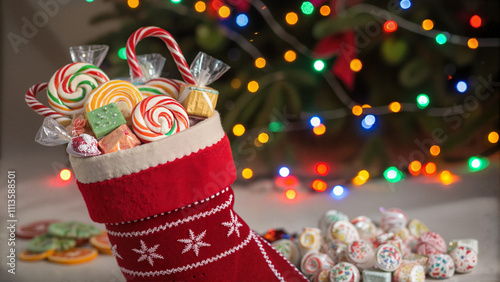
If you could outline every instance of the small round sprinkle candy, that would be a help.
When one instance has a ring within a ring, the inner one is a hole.
[[[350,242],[348,246],[346,256],[348,261],[354,264],[360,270],[373,267],[374,263],[375,254],[373,249],[370,244],[363,240],[355,240]]]
[[[412,262],[404,261],[398,269],[394,272],[393,281],[396,282],[410,282],[425,281],[425,272],[424,267],[416,262]]]
[[[410,234],[418,238],[422,234],[429,231],[428,227],[421,221],[417,219],[411,219],[407,225],[408,231],[409,229]]]
[[[353,264],[346,262],[341,262],[337,264],[331,269],[330,276],[330,281],[335,282],[359,282],[361,277],[359,270]]]
[[[354,218],[350,221],[354,226],[355,226],[358,231],[360,238],[364,240],[373,240],[377,233],[377,229],[375,225],[370,218],[369,218],[365,216],[359,216]]]
[[[352,241],[360,239],[359,238],[359,234],[356,228],[348,221],[342,221],[342,220],[331,224],[328,230],[327,235],[327,239],[331,241],[332,240],[338,240],[347,244]]]
[[[387,210],[383,208],[381,208],[382,216],[380,223],[381,227],[384,231],[388,232],[388,231],[398,227],[405,227],[408,221],[408,217],[405,212],[399,209],[395,208],[391,208]]]
[[[454,263],[452,259],[449,255],[445,254],[429,254],[428,268],[428,272],[430,277],[434,278],[445,279],[449,278],[453,276],[455,271]]]
[[[339,221],[348,221],[349,219],[347,215],[339,211],[335,210],[329,210],[320,218],[319,223],[319,227],[322,231],[326,231],[332,223]]]
[[[382,244],[377,248],[376,253],[375,262],[378,268],[384,271],[391,272],[396,270],[400,266],[402,259],[402,253],[398,248],[391,244]]]
[[[300,255],[299,250],[297,246],[292,240],[283,238],[285,239],[280,239],[272,243],[272,246],[286,258],[293,264],[298,267],[300,260]]]
[[[431,231],[424,233],[419,237],[417,245],[417,253],[422,255],[441,254],[445,254],[447,250],[447,246],[442,236],[435,232]]]
[[[454,263],[457,272],[462,273],[467,273],[472,271],[476,267],[478,258],[476,252],[472,248],[465,246],[461,246],[454,249],[449,253]]]
[[[330,268],[335,265],[332,259],[325,254],[315,251],[310,251],[305,254],[301,261],[301,265],[300,269],[306,276],[310,277],[320,270],[322,269],[326,269]]]
[[[299,248],[305,253],[312,250],[319,251],[321,244],[322,238],[320,229],[316,228],[309,227],[305,227],[299,238]]]

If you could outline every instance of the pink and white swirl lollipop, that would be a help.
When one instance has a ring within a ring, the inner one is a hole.
[[[161,95],[157,95],[146,98],[136,105],[132,113],[132,123],[133,129],[138,138],[147,143],[159,140],[166,137],[183,130],[189,127],[189,121],[187,113],[180,103],[170,97]]]
[[[84,104],[92,91],[93,90],[103,83],[109,81],[108,77],[102,70],[91,64],[78,62],[76,63],[69,64],[61,68],[53,75],[48,84],[47,92],[49,104],[55,111],[68,116],[83,112]]]
[[[195,84],[194,80],[189,67],[177,43],[170,33],[158,27],[150,26],[141,28],[134,32],[129,38],[126,45],[126,49],[127,61],[131,70],[133,79],[144,76],[137,59],[135,52],[135,48],[139,41],[148,37],[157,37],[164,41],[170,52],[180,72],[183,79],[189,84]]]
[[[53,118],[58,122],[63,125],[67,125],[71,122],[71,118],[55,111],[46,106],[39,102],[36,98],[36,94],[46,89],[48,84],[46,83],[39,83],[41,84],[36,84],[29,88],[29,89],[25,95],[25,100],[28,106],[41,116]]]
[[[178,80],[159,77],[161,78],[158,78],[152,79],[145,83],[144,86],[152,86],[161,89],[162,93],[162,95],[167,95],[177,100],[179,99],[179,93],[182,82]]]

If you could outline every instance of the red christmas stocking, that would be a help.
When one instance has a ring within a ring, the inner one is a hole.
[[[243,220],[233,211],[234,195],[230,186],[235,179],[235,169],[228,140],[221,126],[219,116],[216,112],[213,116],[184,131],[158,141],[114,153],[88,158],[70,158],[77,179],[77,183],[86,203],[91,218],[96,222],[105,223],[113,253],[126,280],[161,280],[190,281],[194,280],[217,281],[299,281],[306,280],[302,274],[264,240],[253,232]]]

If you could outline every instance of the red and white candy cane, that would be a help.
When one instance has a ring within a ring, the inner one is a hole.
[[[45,117],[49,117],[54,119],[60,123],[63,124],[71,121],[71,118],[55,111],[39,102],[35,97],[37,93],[46,89],[49,83],[39,83],[41,84],[36,84],[29,88],[25,96],[25,100],[28,106],[33,109],[37,113]]]
[[[177,43],[170,33],[158,27],[151,26],[141,28],[134,32],[128,39],[126,47],[127,61],[132,72],[133,78],[139,78],[144,76],[138,62],[135,52],[135,48],[138,42],[143,39],[149,37],[156,37],[162,39],[168,48],[185,82],[189,84],[195,84],[194,80],[188,65]]]

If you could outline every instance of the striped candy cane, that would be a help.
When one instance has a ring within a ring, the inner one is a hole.
[[[162,39],[168,48],[185,82],[189,84],[196,84],[191,73],[188,65],[177,43],[171,35],[170,33],[158,27],[151,26],[141,28],[134,32],[128,39],[126,47],[127,61],[132,72],[133,79],[143,77],[143,74],[136,57],[135,48],[138,42],[143,39],[149,37],[156,37]]]
[[[71,118],[55,111],[39,102],[35,97],[37,93],[46,89],[49,83],[39,83],[41,84],[36,84],[29,88],[25,96],[25,100],[28,106],[41,116],[53,118],[57,121],[62,124],[71,121]]]

